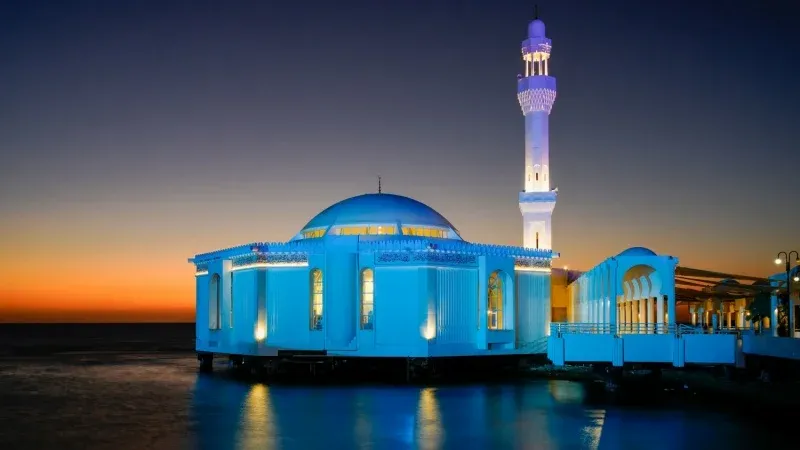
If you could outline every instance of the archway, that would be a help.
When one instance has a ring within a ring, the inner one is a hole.
[[[633,333],[664,333],[668,321],[665,295],[662,291],[663,281],[658,271],[652,266],[645,264],[637,264],[627,269],[621,278],[623,294],[617,306],[617,316],[621,325],[622,332]]]

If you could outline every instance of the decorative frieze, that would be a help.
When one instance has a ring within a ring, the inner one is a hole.
[[[308,255],[304,253],[256,253],[232,259],[232,267],[238,267],[258,264],[273,265],[292,265],[308,263]]]
[[[530,268],[551,269],[551,259],[529,259],[515,259],[515,267]]]
[[[426,264],[430,263],[439,264],[462,265],[473,265],[477,263],[477,256],[471,254],[453,253],[429,251],[418,251],[416,252],[381,252],[377,253],[376,262],[380,264],[405,263],[412,264]]]
[[[505,256],[517,258],[531,258],[550,259],[553,255],[552,250],[474,243],[450,239],[420,238],[397,238],[388,236],[379,240],[359,240],[359,249],[363,251],[388,252],[424,252],[455,253],[494,256]]]

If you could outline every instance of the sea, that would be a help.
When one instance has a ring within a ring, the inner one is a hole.
[[[237,378],[220,365],[211,373],[201,373],[193,350],[194,324],[50,324],[46,325],[0,325],[0,449],[108,449],[119,450],[162,449],[560,449],[751,449],[785,445],[792,430],[776,424],[774,411],[764,409],[749,415],[709,402],[654,404],[645,398],[636,405],[594,399],[585,383],[542,379],[518,379],[499,382],[418,385],[364,384],[270,384]]]

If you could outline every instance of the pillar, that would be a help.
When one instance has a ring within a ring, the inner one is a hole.
[[[778,336],[778,328],[779,324],[778,317],[778,307],[779,303],[777,295],[773,294],[770,298],[770,320],[771,334],[774,338]],[[770,283],[774,285],[776,283]]]
[[[731,329],[732,327],[732,321],[733,305],[730,305],[726,314],[727,314],[727,321],[726,328]]]
[[[737,328],[742,329],[746,328],[745,323],[745,316],[744,307],[740,306],[738,311],[737,320]]]
[[[691,305],[690,304],[689,309],[691,316],[692,326],[697,326],[697,318],[696,307],[695,305]]]
[[[647,302],[648,306],[647,311],[648,314],[647,319],[648,325],[651,333],[656,333],[657,329],[655,317],[656,317],[655,303],[655,299],[651,297],[648,297]]]

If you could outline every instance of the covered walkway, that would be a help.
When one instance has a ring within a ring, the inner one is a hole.
[[[568,363],[609,363],[615,366],[622,366],[627,363],[669,364],[678,367],[688,364],[741,364],[741,353],[738,349],[738,334],[727,329],[698,327],[678,323],[676,277],[679,260],[674,256],[658,254],[647,248],[633,247],[605,260],[568,285],[568,322],[551,324],[547,355],[556,366]]]

